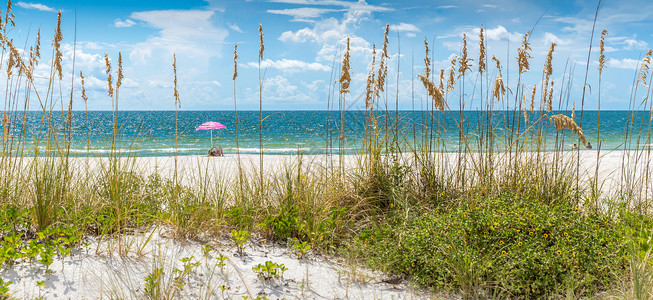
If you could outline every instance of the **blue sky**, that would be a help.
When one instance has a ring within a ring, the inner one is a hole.
[[[435,70],[448,67],[451,56],[460,54],[462,35],[467,33],[469,51],[475,69],[478,53],[479,25],[486,29],[488,56],[496,55],[511,73],[503,75],[512,89],[516,84],[516,50],[525,32],[533,29],[531,71],[524,76],[524,88],[530,90],[534,84],[540,85],[545,55],[551,42],[557,42],[553,64],[556,99],[562,93],[565,99],[580,101],[597,1],[524,1],[520,0],[456,1],[407,0],[403,1],[291,0],[125,1],[15,1],[13,9],[17,26],[8,30],[16,45],[33,44],[37,27],[41,29],[43,48],[50,47],[58,10],[62,11],[64,66],[65,77],[61,86],[64,95],[70,92],[76,14],[75,87],[74,109],[83,111],[84,105],[79,94],[79,69],[85,73],[90,109],[111,109],[111,100],[107,97],[103,55],[107,52],[115,66],[119,51],[123,54],[125,81],[120,90],[120,108],[134,110],[174,110],[172,56],[176,52],[182,110],[233,110],[233,47],[237,42],[240,57],[236,91],[239,110],[258,110],[258,24],[262,23],[265,36],[263,108],[269,110],[304,109],[322,110],[327,108],[333,65],[341,60],[344,39],[351,38],[352,83],[347,102],[350,109],[364,109],[365,80],[370,67],[372,43],[381,48],[384,25],[391,24],[387,97],[394,103],[398,82],[400,108],[409,109],[413,106],[413,78],[423,70],[424,38],[430,42]],[[653,44],[653,3],[646,0],[620,1],[607,0],[602,3],[597,20],[585,104],[587,109],[595,109],[598,92],[597,54],[601,29],[607,29],[606,47],[607,65],[604,71],[601,92],[602,109],[627,109],[633,80],[642,57]],[[465,81],[465,97],[471,107],[478,103],[480,78],[474,71]],[[37,72],[37,88],[46,89],[51,50],[43,50],[44,57]],[[419,81],[414,81],[414,98],[418,109],[424,101],[424,90]],[[457,109],[460,93],[460,87],[449,95],[450,108]],[[497,75],[494,66],[489,63],[490,81]],[[572,78],[571,86],[561,84],[568,78]]]

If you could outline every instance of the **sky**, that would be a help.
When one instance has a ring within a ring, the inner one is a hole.
[[[557,43],[553,57],[554,98],[563,100],[565,107],[584,105],[584,109],[596,109],[599,94],[598,53],[600,32],[605,28],[608,32],[605,41],[606,66],[601,78],[601,109],[628,109],[639,65],[647,50],[653,46],[653,2],[648,0],[604,1],[600,4],[590,54],[589,49],[598,1],[450,0],[360,1],[338,0],[285,0],[89,1],[85,0],[71,1],[24,0],[13,3],[16,27],[8,27],[7,36],[26,49],[35,42],[37,29],[41,29],[43,57],[37,69],[34,88],[46,93],[50,76],[51,46],[58,10],[62,12],[64,80],[54,86],[61,95],[68,95],[73,88],[73,110],[85,110],[85,104],[81,97],[79,71],[84,72],[89,110],[111,110],[112,102],[107,93],[104,54],[109,56],[115,72],[119,51],[123,57],[124,79],[119,92],[119,108],[126,110],[175,110],[173,91],[173,53],[177,59],[178,88],[182,110],[233,110],[235,93],[237,109],[242,110],[259,110],[259,78],[262,82],[263,110],[326,110],[329,101],[339,96],[332,92],[337,86],[345,40],[349,37],[351,46],[351,92],[344,97],[347,109],[365,109],[365,85],[372,59],[372,47],[381,48],[385,25],[390,24],[387,92],[381,97],[393,109],[397,98],[400,109],[423,109],[426,101],[424,88],[416,77],[424,71],[424,40],[428,40],[434,72],[448,70],[452,56],[461,54],[462,40],[465,34],[473,71],[477,69],[480,27],[485,28],[488,57],[495,55],[502,63],[504,80],[512,93],[516,92],[518,77],[516,63],[517,50],[525,33],[530,30],[531,70],[518,81],[529,92],[535,83],[541,88],[543,64],[551,42]],[[494,80],[498,70],[488,62],[488,73],[481,76],[475,71],[458,80],[456,90],[450,92],[447,100],[451,109],[458,109],[461,96],[466,101],[466,108],[477,109],[482,89]],[[265,48],[259,77],[259,23],[263,27]],[[238,79],[233,81],[234,47],[238,44]],[[638,95],[646,95],[641,86]]]

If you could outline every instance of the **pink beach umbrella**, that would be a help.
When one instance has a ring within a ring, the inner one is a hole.
[[[196,128],[196,131],[201,130],[210,130],[211,134],[211,146],[213,149],[213,143],[212,130],[217,129],[224,129],[227,127],[222,124],[218,122],[207,122],[202,124]]]

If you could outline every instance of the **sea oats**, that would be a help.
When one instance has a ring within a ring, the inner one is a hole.
[[[605,47],[604,39],[608,32],[607,30],[603,29],[601,33],[600,46],[599,66],[598,69],[600,74],[601,74],[605,65],[605,57],[604,53]]]
[[[177,85],[178,87],[177,75],[176,56],[176,54],[173,54],[173,62],[172,67],[173,65],[174,81],[174,92],[173,94],[175,102],[174,102],[176,107],[181,107],[180,97],[178,92]]]
[[[573,131],[577,135],[580,140],[585,146],[585,147],[589,148],[588,142],[583,132],[581,127],[577,125],[573,119],[567,116],[562,114],[558,114],[551,117],[553,123],[557,132],[559,132],[563,129],[568,129]]]
[[[105,53],[104,57],[105,59],[105,63],[106,69],[105,73],[107,74],[107,82],[108,86],[107,91],[109,97],[112,97],[114,92],[113,84],[112,79],[111,70],[111,66],[110,61],[107,54]]]
[[[53,47],[55,51],[54,64],[55,68],[57,71],[60,81],[63,77],[62,68],[61,64],[63,56],[61,52],[61,41],[63,40],[63,36],[61,30],[61,11],[58,12],[57,24],[55,30],[54,38],[53,43]]]
[[[428,43],[426,38],[426,36],[424,40],[425,50],[425,56],[424,60],[425,64],[425,70],[424,70],[426,78],[430,77],[430,73],[431,71],[430,67],[431,63],[429,56],[429,51]]]
[[[447,83],[447,91],[453,90],[455,85],[455,67],[457,59],[457,58],[458,57],[454,56],[451,61],[451,64],[449,72],[449,77]]]
[[[555,81],[551,80],[550,88],[548,96],[547,107],[547,112],[552,112],[552,108],[553,90],[554,82]]]
[[[499,71],[501,70],[501,66],[500,61],[496,58],[497,57],[493,55],[491,59],[495,62],[496,66],[496,67]]]
[[[88,96],[86,95],[85,84],[85,80],[82,72],[80,70],[81,86],[82,91],[81,96],[85,103],[88,101]]]
[[[504,95],[506,91],[502,78],[501,72],[498,72],[497,76],[494,83],[493,92],[493,97],[497,99],[498,100],[500,100],[502,95]]]
[[[536,90],[536,83],[533,87],[531,95],[530,103],[530,107],[529,108],[531,112],[534,112],[534,101]]]
[[[552,70],[552,55],[556,46],[556,43],[551,43],[545,62],[544,69],[544,75],[545,77],[544,82],[544,86],[543,91],[547,91],[549,83],[549,79],[553,71]],[[546,99],[546,94],[543,94],[543,99]]]
[[[574,120],[575,120],[575,101],[573,101],[572,109],[571,114],[571,119]]]
[[[444,75],[445,71],[444,69],[440,69],[439,84],[439,86],[438,87],[442,94],[443,93],[444,95]]]
[[[6,29],[8,21],[14,28],[16,26],[15,21],[14,22],[15,17],[12,10],[12,6],[13,4],[11,0],[8,0],[6,10],[5,18],[3,28],[3,29],[6,34]]]
[[[365,101],[366,105],[366,108],[370,109],[373,105],[374,101],[374,93],[375,71],[375,65],[376,55],[375,44],[373,44],[371,68],[367,78],[366,85],[366,97]]]
[[[648,87],[647,83],[646,82],[647,77],[650,66],[649,67],[651,60],[651,56],[653,53],[653,49],[649,49],[641,64],[641,65],[637,82],[637,84],[641,84],[646,87]]]
[[[41,37],[40,32],[40,27],[37,32],[37,38],[35,44],[35,48],[34,46],[35,51],[34,54],[35,52],[34,58],[35,56],[37,62],[38,64],[38,59],[42,58],[41,57],[40,50],[40,41]]]
[[[118,69],[116,85],[116,89],[119,89],[122,83],[122,79],[124,78],[123,74],[122,59],[121,52],[119,52],[118,67],[120,69]]]
[[[442,93],[435,85],[430,79],[425,76],[420,74],[421,75],[418,75],[427,91],[428,95],[432,97],[433,101],[435,107],[441,111],[444,111],[445,107],[444,103],[445,105],[444,99]]]
[[[458,76],[459,79],[462,75],[464,77],[465,74],[467,70],[471,70],[471,62],[474,59],[468,58],[467,49],[466,34],[463,34],[462,56],[458,58],[459,63]]]
[[[8,44],[10,45],[10,49],[8,57],[6,72],[7,72],[7,78],[10,78],[13,73],[13,69],[16,64],[16,59],[14,55],[13,48],[13,38],[12,41]]]
[[[481,74],[487,71],[486,65],[485,63],[486,51],[484,41],[485,43],[484,36],[484,31],[483,26],[480,27],[479,42],[479,53],[478,72]]]
[[[264,35],[263,32],[262,25],[263,24],[259,23],[259,34],[260,38],[259,53],[259,60],[263,60],[263,56],[264,50],[265,48],[263,39]]]
[[[350,56],[349,51],[350,53],[350,40],[351,39],[347,38],[345,53],[344,53],[342,65],[342,70],[340,80],[340,86],[341,84],[340,93],[344,94],[349,93],[348,89],[351,81],[350,74],[350,62],[349,60]]]
[[[239,58],[237,50],[237,42],[234,47],[234,58],[233,56],[234,64],[234,70],[232,80],[234,80],[235,81],[238,76],[238,72],[237,59]]]
[[[376,79],[375,94],[378,97],[380,93],[384,91],[385,85],[385,81],[387,74],[387,60],[389,56],[387,48],[388,44],[389,23],[386,26],[384,33],[384,40],[381,52],[381,56],[379,66],[377,77]]]
[[[520,48],[518,48],[518,65],[519,73],[521,74],[525,72],[529,71],[530,66],[528,60],[533,57],[530,55],[528,51],[532,50],[528,41],[528,37],[530,33],[531,32],[526,32],[528,33],[524,34],[522,44]]]

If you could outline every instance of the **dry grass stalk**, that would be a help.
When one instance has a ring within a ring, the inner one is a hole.
[[[122,59],[121,52],[119,52],[118,67],[119,67],[117,76],[118,75],[116,83],[116,89],[119,89],[122,83],[122,79],[124,78],[123,74]]]
[[[431,71],[430,67],[431,63],[429,56],[429,53],[430,51],[428,47],[428,43],[426,38],[426,36],[424,40],[425,50],[425,56],[424,60],[425,66],[425,75],[427,78],[430,77],[430,73]]]
[[[462,55],[458,60],[459,61],[458,78],[465,75],[465,74],[467,70],[471,70],[471,64],[470,62],[474,60],[470,58],[468,58],[467,49],[466,34],[463,34],[463,38]]]
[[[16,24],[15,25],[14,19],[15,17],[12,10],[12,6],[13,4],[11,0],[8,0],[7,5],[4,23],[3,26],[3,30],[6,34],[7,23],[10,23],[14,28]]]
[[[105,72],[107,75],[108,90],[107,88],[108,95],[110,97],[112,97],[114,92],[113,84],[112,79],[111,70],[111,66],[110,61],[106,52],[104,56],[105,60],[106,70]]]
[[[13,69],[17,63],[16,60],[13,49],[14,49],[13,44],[13,39],[12,39],[9,44],[10,48],[9,56],[7,62],[7,68],[6,70],[7,74],[7,78],[10,78],[13,73]]]
[[[82,72],[80,70],[81,86],[81,96],[85,103],[86,103],[88,99],[88,95],[87,97],[85,87],[85,82],[84,77]]]
[[[57,23],[55,31],[53,43],[53,47],[55,51],[54,64],[58,74],[60,81],[63,76],[61,63],[62,61],[63,55],[60,50],[61,46],[61,41],[63,40],[63,36],[61,30],[61,10],[58,13]]]
[[[492,59],[495,63],[498,70],[497,78],[495,80],[493,90],[493,98],[500,100],[502,95],[504,95],[506,91],[502,78],[500,61],[493,55]]]
[[[3,129],[3,142],[6,144],[8,141],[9,134],[9,130],[8,117],[6,112],[4,112],[3,115],[3,125],[2,123]]]
[[[523,38],[522,45],[518,50],[518,65],[519,73],[521,74],[525,72],[529,71],[530,67],[529,62],[528,60],[533,57],[527,52],[531,50],[532,50],[528,41],[528,37],[530,33],[530,31],[523,35]]]
[[[641,65],[639,75],[638,77],[637,84],[641,84],[646,87],[649,87],[646,83],[648,72],[650,68],[651,56],[653,53],[653,49],[649,49],[644,58]]]
[[[506,91],[502,78],[501,72],[499,70],[499,72],[496,79],[494,83],[493,92],[493,97],[497,99],[498,100],[500,100],[502,95],[504,95]]]
[[[375,44],[373,44],[372,59],[371,69],[368,75],[366,83],[366,98],[365,100],[366,108],[370,110],[373,105],[374,101],[374,93],[375,71],[375,61],[376,57]]]
[[[66,116],[66,121],[69,127],[71,125],[72,119],[72,107],[73,103],[72,90],[71,92],[71,96],[70,96],[68,108]]]
[[[573,101],[572,111],[571,114],[572,112],[571,119],[574,120],[575,120],[575,101]]]
[[[601,74],[605,65],[605,57],[604,53],[605,47],[604,39],[608,32],[607,30],[603,29],[601,33],[600,44],[600,48],[599,65],[598,69],[600,74]]]
[[[453,90],[455,85],[455,78],[456,80],[455,73],[455,67],[457,59],[457,56],[454,56],[451,61],[451,64],[449,72],[449,77],[447,83],[447,91]]]
[[[493,55],[493,57],[491,59],[495,62],[496,66],[496,67],[499,71],[501,70],[501,66],[500,61],[496,58],[497,57]]]
[[[234,59],[233,57],[234,63],[234,70],[232,80],[234,80],[235,81],[238,76],[238,72],[237,59],[239,58],[237,50],[237,42],[234,47]]]
[[[533,87],[531,95],[530,106],[529,108],[531,112],[534,112],[534,101],[536,90],[536,85],[537,87],[536,83]]]
[[[180,98],[177,87],[178,86],[177,75],[176,58],[176,54],[173,54],[173,63],[174,83],[174,94],[173,92],[175,102],[175,106],[180,108],[181,107]]]
[[[583,132],[581,127],[577,125],[573,119],[567,116],[562,114],[558,114],[551,117],[553,123],[557,132],[559,132],[563,129],[567,129],[571,130],[575,133],[586,148],[589,148],[588,142]]]
[[[349,93],[349,89],[348,89],[351,81],[350,74],[349,69],[350,71],[350,59],[349,61],[350,56],[349,51],[350,53],[350,39],[348,38],[347,37],[346,48],[343,58],[341,76],[339,81],[341,86],[340,91],[340,93],[344,94]]]
[[[436,88],[435,84],[429,79],[425,76],[420,74],[418,76],[421,80],[423,82],[424,86],[426,89],[429,96],[432,97],[433,101],[435,107],[441,111],[444,111],[445,107],[445,103],[444,98],[440,89]]]
[[[438,88],[440,89],[441,93],[445,94],[444,93],[444,74],[445,70],[444,69],[440,69],[439,86]]]
[[[388,42],[389,24],[387,24],[384,33],[384,40],[381,52],[381,57],[378,71],[376,84],[375,89],[375,95],[378,97],[380,93],[384,91],[385,81],[387,74],[387,59],[389,56],[387,48]]]
[[[265,47],[264,44],[263,38],[264,36],[261,23],[259,23],[259,34],[260,38],[259,53],[259,60],[263,60],[263,55]]]
[[[553,92],[553,88],[554,82],[555,81],[551,80],[550,90],[549,91],[547,103],[547,112],[552,112],[552,106]]]
[[[479,57],[478,68],[478,72],[482,74],[482,73],[487,71],[486,65],[485,63],[486,51],[484,43],[484,31],[483,26],[480,27],[479,42]]]
[[[528,110],[524,109],[523,112],[524,122],[527,123],[528,121]],[[521,99],[522,105],[526,106],[526,101],[525,94],[522,93],[522,101]]]

